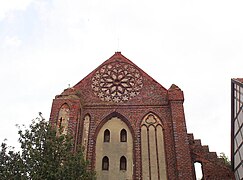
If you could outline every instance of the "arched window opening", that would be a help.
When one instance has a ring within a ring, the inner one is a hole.
[[[196,178],[196,180],[202,180],[203,179],[202,164],[199,162],[195,162],[194,165],[195,172]]]
[[[62,105],[59,111],[57,120],[56,124],[57,132],[58,135],[63,134],[67,134],[68,132],[68,127],[70,115],[70,109],[69,107],[66,103]]]
[[[123,155],[120,159],[120,170],[127,170],[127,161],[125,157]]]
[[[82,143],[82,144],[84,147],[84,157],[86,157],[88,145],[89,128],[90,126],[90,117],[91,116],[87,115],[84,117],[83,128]]]
[[[120,133],[120,142],[127,142],[127,133],[125,129],[122,129]]]
[[[109,168],[109,159],[106,155],[104,158],[103,156],[102,163],[102,170],[107,170],[108,172]]]
[[[59,120],[58,128],[60,129],[62,126],[62,116]]]
[[[107,128],[104,132],[104,142],[110,142],[110,132]]]

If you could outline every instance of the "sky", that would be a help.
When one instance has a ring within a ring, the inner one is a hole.
[[[132,61],[167,89],[174,83],[183,90],[185,99],[184,106],[188,134],[193,132],[195,139],[201,139],[203,145],[209,145],[210,150],[218,153],[223,152],[230,157],[230,115],[231,111],[230,98],[230,86],[231,78],[243,77],[243,1],[209,0],[200,1],[194,0],[146,0],[50,0],[0,0],[0,115],[1,119],[0,134],[0,142],[7,138],[7,144],[15,146],[18,138],[16,124],[30,124],[31,120],[38,116],[38,112],[42,112],[44,117],[48,120],[50,115],[52,100],[65,89],[76,84],[104,61],[118,51]]]

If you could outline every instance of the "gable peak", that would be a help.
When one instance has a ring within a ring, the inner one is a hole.
[[[123,55],[122,54],[121,52],[115,52],[115,54],[113,55],[107,60],[103,63],[102,62],[102,66],[104,64],[117,62],[118,63],[128,63],[136,66],[134,63]]]

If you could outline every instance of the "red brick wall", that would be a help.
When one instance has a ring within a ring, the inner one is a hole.
[[[171,112],[173,128],[173,132],[175,145],[175,152],[176,160],[177,174],[179,179],[186,179],[188,180],[193,179],[193,172],[190,154],[189,143],[187,135],[186,125],[185,120],[183,104],[184,99],[183,94],[183,93],[177,86],[173,85],[172,85],[168,92],[169,94],[169,100]]]
[[[134,140],[133,144],[134,164],[134,171],[133,175],[134,179],[142,179],[141,164],[141,134],[140,125],[143,118],[147,114],[151,112],[157,115],[160,119],[163,125],[165,148],[166,162],[168,179],[172,180],[177,179],[185,180],[195,179],[195,176],[193,163],[200,160],[198,159],[202,157],[195,153],[201,149],[193,144],[194,140],[192,137],[187,135],[187,132],[183,104],[184,98],[183,93],[176,85],[172,85],[168,91],[129,60],[119,53],[117,53],[104,63],[73,87],[65,90],[62,94],[57,96],[53,101],[50,119],[50,121],[53,125],[57,120],[60,107],[65,103],[69,104],[70,110],[69,131],[75,138],[75,143],[76,145],[81,143],[83,122],[85,115],[89,114],[91,119],[90,119],[89,142],[88,140],[87,158],[90,163],[90,168],[95,169],[95,152],[96,138],[100,128],[112,116],[118,116],[126,123],[130,130]],[[130,100],[118,103],[103,101],[95,95],[91,86],[92,78],[98,69],[107,63],[115,62],[118,58],[122,62],[131,64],[138,69],[143,77],[143,86],[139,94]],[[221,164],[216,165],[212,162],[202,161],[203,165],[204,177],[208,179],[218,177],[225,176],[225,167]],[[227,170],[228,174],[231,178],[231,171]],[[210,152],[207,156],[211,156]]]
[[[194,139],[193,134],[188,134],[190,148],[192,163],[198,162],[202,164],[203,178],[206,180],[234,180],[235,178],[231,168],[224,163],[223,159],[217,157],[217,155],[215,152],[211,152],[209,151],[209,147],[205,145],[201,145],[201,140],[197,139]]]

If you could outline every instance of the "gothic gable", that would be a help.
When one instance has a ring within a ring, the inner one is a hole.
[[[116,52],[113,56],[103,63],[87,76],[74,86],[65,90],[61,95],[57,95],[53,101],[50,119],[52,126],[64,126],[64,133],[70,133],[74,138],[74,150],[80,143],[84,148],[84,154],[89,163],[89,168],[97,171],[97,179],[103,180],[110,179],[152,179],[183,179],[191,180],[196,179],[195,175],[194,162],[201,163],[204,179],[222,180],[225,179],[234,179],[231,170],[227,167],[217,158],[216,153],[209,152],[208,147],[201,145],[200,141],[194,139],[192,135],[188,135],[187,131],[183,104],[184,98],[182,90],[174,84],[167,90],[132,62],[125,57],[120,52]]]
[[[137,66],[131,61],[125,57],[119,52],[116,52],[114,55],[103,63],[86,77],[74,86],[72,91],[76,91],[77,95],[78,93],[82,100],[85,105],[138,105],[150,105],[151,103],[154,105],[161,105],[167,103],[167,90],[158,83]]]

